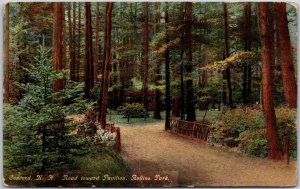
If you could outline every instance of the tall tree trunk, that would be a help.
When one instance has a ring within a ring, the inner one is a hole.
[[[181,104],[180,104],[181,120],[184,120],[185,116],[184,117],[185,113],[185,95],[184,80],[184,75],[183,77],[184,71],[184,63],[182,59],[182,58],[184,51],[185,50],[182,50],[181,55],[180,70],[180,89],[181,93],[180,100]]]
[[[73,17],[72,28],[73,44],[73,63],[74,61],[73,70],[74,68],[73,73],[73,78],[72,78],[75,82],[76,80],[76,69],[77,65],[75,64],[77,64],[76,55],[77,52],[75,51],[77,50],[76,45],[76,19],[77,21],[76,16],[76,2],[71,3],[73,4]]]
[[[225,59],[229,57],[230,53],[229,47],[228,36],[228,11],[227,4],[225,3],[223,4],[224,12],[224,51]],[[227,105],[231,108],[233,108],[232,95],[231,77],[230,69],[228,66],[225,71],[227,84]]]
[[[148,27],[148,2],[145,2],[144,7],[144,18],[143,35],[143,65],[144,69],[143,84],[143,104],[145,109],[148,110],[148,60],[149,62],[148,57],[149,40],[148,38],[149,34]]]
[[[94,50],[95,48],[94,57],[94,62],[95,66],[94,71],[94,83],[96,83],[98,75],[99,75],[99,50],[100,38],[99,33],[100,29],[100,25],[99,8],[99,2],[97,2],[96,5],[96,18],[95,35],[95,45]]]
[[[272,87],[273,83],[273,72],[272,67],[273,69],[272,49],[275,46],[272,46],[272,41],[274,41],[274,36],[270,29],[274,26],[270,24],[269,19],[273,19],[272,18],[269,13],[268,3],[259,3],[259,18],[260,22],[259,22],[261,42],[262,46],[262,86],[263,106],[263,110],[265,119],[265,123],[267,128],[268,152],[268,159],[281,159],[281,154],[279,148],[280,143],[279,142],[279,138],[276,124],[276,120],[275,111],[273,103]]]
[[[180,116],[179,105],[180,98],[178,97],[174,97],[172,100],[172,116],[175,117],[179,117]]]
[[[80,71],[81,55],[81,2],[78,2],[78,29],[77,33],[78,37],[77,42],[77,57],[75,71],[75,77],[76,81],[79,81],[80,79]]]
[[[185,96],[184,79],[184,67],[183,56],[186,48],[182,48],[180,56],[180,90],[181,94],[180,99],[181,105],[180,103],[181,120],[184,120],[185,116]],[[183,30],[182,29],[181,38],[181,46],[184,47],[185,43],[184,40],[184,35],[185,31]],[[182,19],[183,19],[184,21],[185,17],[186,10],[183,5],[181,10],[183,13]]]
[[[160,110],[161,110],[160,91],[158,88],[159,84],[158,82],[160,78],[159,74],[160,72],[160,65],[159,61],[157,61],[155,71],[155,84],[157,88],[156,87],[155,94],[155,106],[154,115],[154,119],[161,119]],[[156,2],[154,2],[154,33],[155,35],[158,31],[159,30],[158,25],[158,19],[159,15],[158,10],[158,3]]]
[[[125,90],[124,92],[125,86],[125,76],[124,78],[125,74],[124,71],[121,70],[124,70],[125,66],[125,62],[123,58],[122,58],[119,64],[119,76],[121,84],[119,96],[119,105],[123,104],[125,99]],[[123,23],[124,12],[122,11],[124,7],[125,3],[126,2],[121,2],[120,7],[121,7],[120,16],[121,26],[119,27],[121,27],[120,31],[123,31],[124,28]],[[121,40],[121,46],[124,46],[125,43],[125,39],[123,37]]]
[[[86,19],[86,55],[85,74],[85,89],[84,87],[85,95],[85,99],[89,99],[91,95],[91,89],[93,88],[94,84],[94,76],[93,57],[93,53],[92,38],[92,34],[91,15],[91,3],[87,2],[85,3]]]
[[[168,46],[165,52],[165,70],[166,90],[166,101],[165,99],[166,105],[165,123],[165,130],[169,130],[170,128],[170,119],[171,104],[170,89],[170,64],[169,53],[169,49]],[[165,39],[166,44],[170,43],[169,42],[168,27],[169,18],[168,13],[168,4],[166,1],[165,12],[165,20],[166,30]]]
[[[111,48],[111,25],[112,27],[111,18],[113,6],[113,3],[111,2],[109,3],[107,3],[106,7],[105,26],[105,39],[104,43],[105,47],[104,51],[105,55],[105,59],[103,67],[104,73],[103,71],[104,74],[102,78],[102,96],[101,101],[102,99],[101,108],[101,113],[100,120],[102,129],[103,128],[105,128],[106,124],[106,112],[108,100],[108,88],[109,72],[110,68]]]
[[[4,37],[4,55],[3,53],[4,57],[4,97],[3,102],[5,103],[9,103],[9,7],[10,7],[9,3],[6,3],[5,8],[5,20]]]
[[[53,57],[54,67],[55,71],[59,72],[60,71],[63,69],[63,65],[62,58],[63,58],[62,53],[63,31],[63,3],[57,2],[55,2],[54,5],[54,27],[53,29],[54,33],[53,52]],[[63,89],[64,85],[63,79],[59,79],[54,82],[54,86],[53,87],[55,92],[57,92]]]
[[[251,17],[251,4],[250,2],[246,4],[244,10],[245,17],[244,24],[244,50],[247,51],[251,51],[251,24],[252,26]],[[249,103],[250,99],[251,89],[251,73],[252,75],[251,69],[251,65],[245,65],[243,69],[244,69],[243,82],[243,103],[245,104]]]
[[[251,51],[252,45],[252,30],[251,32],[252,24],[252,13],[251,4],[250,1],[247,5],[247,23],[249,30],[247,32],[248,36],[247,45],[248,43],[247,48],[250,52]],[[252,69],[251,65],[248,65],[247,68],[247,83],[247,93],[246,97],[247,103],[252,103],[251,95],[252,89]]]
[[[187,54],[188,62],[186,66],[186,70],[189,79],[186,81],[187,91],[187,116],[186,120],[189,121],[195,121],[196,119],[196,117],[194,105],[194,98],[193,83],[192,74],[193,70],[192,53],[192,9],[193,3],[191,2],[186,2],[185,21],[185,37],[187,49]]]
[[[281,67],[281,75],[283,82],[285,100],[289,107],[294,108],[298,107],[297,106],[297,86],[295,77],[295,73],[293,63],[293,57],[290,39],[288,25],[286,9],[286,3],[275,3],[276,23],[278,35],[279,51],[279,59]]]
[[[63,69],[67,69],[67,65],[69,62],[68,63],[67,50],[67,38],[66,36],[68,27],[67,29],[67,21],[66,23],[65,19],[66,21],[65,12],[64,10],[62,14],[63,22],[63,40],[62,45],[63,43],[62,49],[63,59],[62,61],[63,65]],[[64,78],[64,83],[66,82],[67,78]]]
[[[74,42],[75,43],[73,27],[71,13],[71,2],[66,3],[68,4],[68,21],[69,37],[70,35],[69,42],[69,47],[70,65],[70,80],[75,80],[75,51],[74,51],[75,46]],[[75,18],[73,16],[73,22]]]

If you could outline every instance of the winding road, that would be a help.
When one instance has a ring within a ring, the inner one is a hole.
[[[252,157],[248,157],[230,150],[205,144],[201,144],[193,141],[176,136],[164,131],[163,121],[159,122],[147,124],[142,126],[126,124],[116,125],[121,127],[121,132],[122,150],[121,154],[123,158],[128,164],[132,171],[132,179],[136,185],[145,187],[154,186],[294,186],[297,182],[297,162],[293,161],[288,165],[283,163],[269,160]]]

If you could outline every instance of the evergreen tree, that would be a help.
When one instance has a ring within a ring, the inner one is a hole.
[[[71,163],[68,153],[73,148],[71,143],[72,137],[64,134],[68,132],[66,128],[61,125],[66,123],[64,111],[66,107],[62,107],[59,100],[57,98],[63,95],[56,95],[60,92],[55,92],[52,86],[57,79],[62,79],[65,74],[53,71],[53,64],[51,59],[49,59],[49,54],[51,50],[46,48],[44,44],[38,48],[38,54],[35,58],[36,63],[28,68],[23,68],[25,72],[29,75],[30,82],[23,84],[19,83],[19,87],[24,91],[23,97],[16,106],[9,105],[5,107],[4,116],[4,167],[13,168],[19,168],[26,167],[44,175],[47,171],[54,170],[63,170],[67,165]]]

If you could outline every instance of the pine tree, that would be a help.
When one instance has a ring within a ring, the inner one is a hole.
[[[14,168],[25,167],[30,168],[44,175],[49,169],[62,168],[67,161],[66,152],[67,145],[66,142],[67,138],[64,138],[65,128],[60,125],[65,123],[63,109],[60,105],[60,100],[57,100],[57,92],[55,92],[52,86],[53,84],[62,74],[54,71],[52,62],[49,58],[50,49],[47,49],[44,45],[39,47],[38,51],[38,55],[35,59],[36,63],[28,68],[23,68],[25,72],[27,72],[30,77],[31,82],[24,84],[19,84],[23,91],[24,91],[23,96],[18,105],[5,108],[4,123],[4,131],[8,134],[4,136],[4,145],[6,149],[4,155],[6,160],[5,165],[7,167]]]

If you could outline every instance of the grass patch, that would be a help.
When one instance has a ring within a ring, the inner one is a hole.
[[[164,124],[165,116],[165,111],[162,111],[161,114],[162,119],[154,119],[153,116],[154,112],[152,111],[148,111],[149,117],[145,119],[143,118],[130,118],[128,123],[128,121],[127,118],[122,115],[118,115],[117,112],[117,111],[112,111],[107,113],[107,120],[119,126],[152,126],[156,124]],[[202,111],[196,110],[196,115],[197,121],[198,121],[202,122],[204,116],[205,115],[205,121],[210,123],[218,117],[221,112],[222,111],[207,111],[206,114],[206,116],[205,113],[205,111]]]
[[[96,153],[87,155],[79,157],[74,157],[73,167],[68,170],[58,170],[48,171],[48,173],[44,175],[40,175],[28,169],[10,169],[4,168],[4,184],[9,186],[16,187],[56,187],[60,186],[65,187],[77,187],[108,186],[112,187],[119,186],[131,186],[130,178],[131,174],[129,168],[122,159],[114,150],[110,149],[101,150]]]

